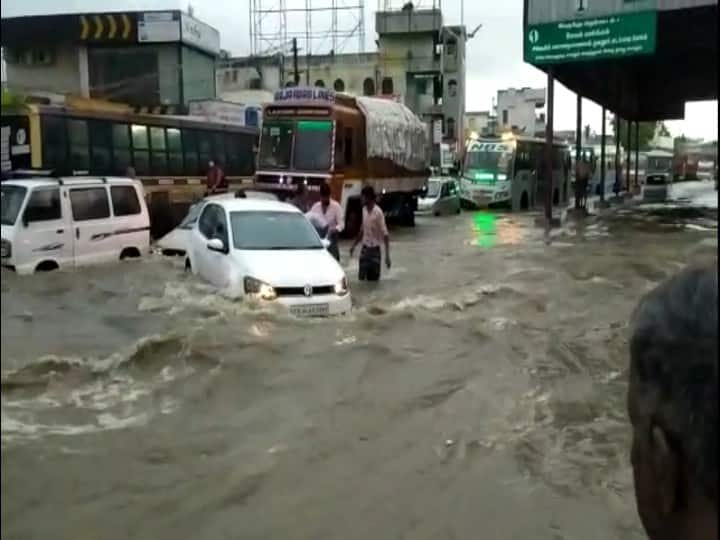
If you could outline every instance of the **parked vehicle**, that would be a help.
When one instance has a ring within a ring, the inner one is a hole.
[[[142,186],[138,181],[126,178],[71,178],[39,178],[6,180],[2,182],[2,243],[1,254],[2,266],[10,268],[21,274],[117,261],[126,258],[139,257],[149,252],[150,232],[149,217]]]
[[[418,213],[431,213],[436,216],[444,214],[456,214],[461,212],[461,205],[459,191],[455,180],[447,177],[431,177],[428,181],[426,190],[423,195],[418,199]]]
[[[288,307],[292,314],[300,316],[323,316],[345,313],[351,309],[351,297],[344,271],[327,250],[328,242],[322,240],[309,220],[294,206],[280,202],[238,198],[206,201],[191,232],[190,247],[186,261],[186,268],[231,296],[246,298],[259,302],[279,303]]]
[[[346,220],[344,231],[349,237],[355,235],[361,226],[362,210],[360,193],[363,185],[372,185],[378,195],[378,203],[387,216],[407,225],[413,225],[417,201],[429,175],[429,149],[427,126],[403,104],[387,99],[344,95],[324,88],[303,88],[293,87],[277,91],[274,102],[264,107],[255,184],[261,189],[272,190],[285,195],[294,193],[300,183],[306,184],[311,203],[318,199],[320,183],[329,183],[333,198],[343,206]]]
[[[667,198],[670,184],[673,178],[673,153],[658,150],[654,150],[647,153],[647,169],[645,182],[642,187],[641,194],[642,200],[646,202],[664,202]]]
[[[226,194],[211,195],[192,205],[190,207],[186,216],[177,227],[157,241],[157,245],[163,255],[172,256],[184,256],[187,252],[192,229],[196,222],[202,208],[206,202],[213,200],[232,199],[237,197],[237,193],[224,193]],[[243,191],[246,198],[255,199],[274,200],[278,200],[274,194],[270,193],[252,190]]]

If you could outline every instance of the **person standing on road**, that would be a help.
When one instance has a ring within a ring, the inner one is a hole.
[[[583,209],[586,207],[588,186],[590,177],[592,173],[590,165],[583,157],[577,161],[575,178],[575,209]]]
[[[225,193],[228,189],[227,179],[226,178],[223,170],[215,160],[211,160],[208,164],[208,169],[206,181],[206,185],[208,194]]]
[[[340,256],[338,244],[339,234],[343,230],[344,222],[343,210],[341,205],[336,201],[331,198],[331,188],[327,183],[323,183],[320,187],[320,201],[316,202],[311,208],[310,213],[322,216],[327,224],[327,239],[330,243],[328,250],[336,260],[340,261]]]
[[[718,531],[718,270],[716,262],[712,266],[688,268],[659,286],[643,298],[632,316],[630,347],[630,369],[627,401],[633,436],[631,456],[638,513],[650,540],[708,540],[717,538]]]
[[[372,186],[365,186],[362,190],[361,194],[363,202],[363,217],[360,231],[350,250],[351,258],[357,245],[362,242],[362,246],[359,258],[359,280],[378,281],[380,277],[382,259],[380,245],[385,244],[385,263],[387,268],[391,269],[391,262],[389,250],[389,235],[383,212],[376,203],[376,195]]]

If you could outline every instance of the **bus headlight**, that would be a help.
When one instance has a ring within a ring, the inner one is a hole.
[[[268,284],[254,278],[247,276],[244,279],[244,289],[246,294],[256,295],[265,300],[273,300],[277,298],[277,294],[274,288]]]
[[[348,293],[348,287],[347,278],[343,277],[340,281],[335,284],[334,289],[335,294],[339,296],[343,296]]]

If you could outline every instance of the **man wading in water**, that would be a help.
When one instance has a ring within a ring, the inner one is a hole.
[[[391,269],[391,261],[389,251],[389,235],[383,212],[376,203],[376,196],[372,186],[365,186],[361,193],[364,207],[362,225],[359,233],[350,250],[351,258],[357,245],[362,242],[361,252],[359,258],[359,280],[378,281],[381,273],[381,252],[380,245],[384,242],[385,250],[385,261],[387,268]]]
[[[337,202],[331,198],[331,188],[327,183],[323,183],[320,187],[320,201],[316,202],[311,208],[310,213],[322,216],[327,224],[327,239],[330,243],[328,250],[334,258],[339,261],[340,257],[338,245],[338,238],[339,234],[343,229],[344,220],[342,206]]]
[[[650,540],[708,540],[717,538],[718,530],[718,279],[716,264],[702,268],[689,268],[662,284],[642,299],[632,318],[630,344],[630,367],[628,397],[628,409],[633,431],[631,456],[638,513]]]

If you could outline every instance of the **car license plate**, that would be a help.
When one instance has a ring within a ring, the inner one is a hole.
[[[299,316],[321,316],[328,315],[329,311],[329,304],[325,303],[326,304],[319,304],[299,305],[291,306],[290,311],[292,315]]]

